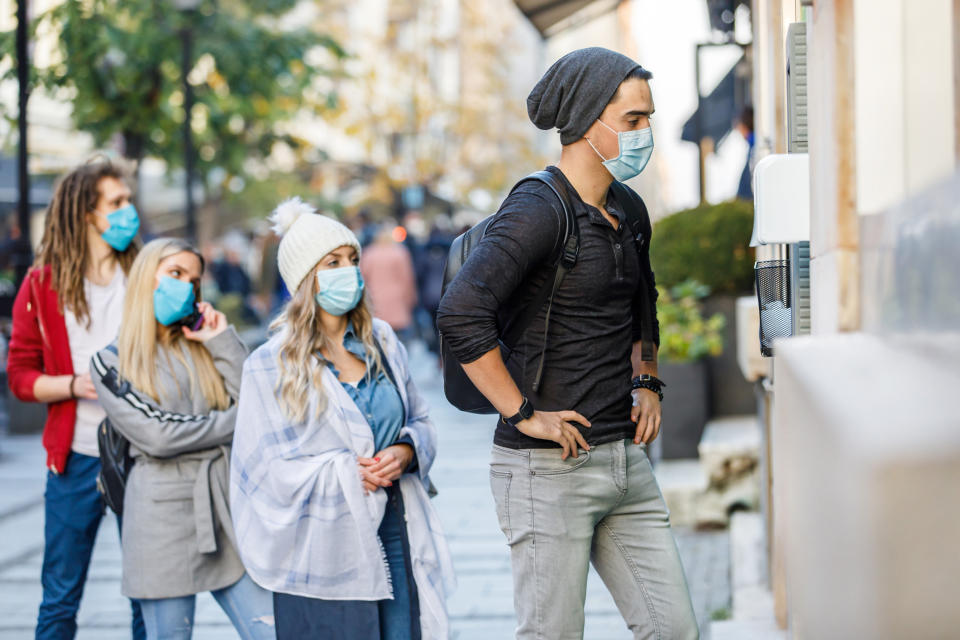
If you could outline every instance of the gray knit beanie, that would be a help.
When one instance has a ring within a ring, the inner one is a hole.
[[[556,127],[560,131],[562,145],[566,145],[578,141],[598,118],[626,77],[640,65],[626,56],[601,47],[591,47],[574,51],[557,60],[534,87],[527,99],[528,116],[538,128],[546,130]]]
[[[297,197],[293,197],[279,204],[269,218],[275,232],[281,239],[278,249],[278,265],[280,273],[289,292],[294,295],[304,279],[323,257],[332,251],[343,246],[350,246],[355,248],[359,255],[361,247],[354,233],[340,222],[330,217],[316,213],[314,208]]]

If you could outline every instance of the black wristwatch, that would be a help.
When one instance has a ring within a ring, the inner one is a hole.
[[[667,385],[657,377],[647,374],[643,374],[632,379],[632,389],[646,389],[655,392],[658,396],[660,401],[662,402],[663,398],[662,388]]]
[[[523,397],[523,402],[516,414],[510,417],[502,417],[505,423],[516,428],[519,423],[532,417],[534,413],[534,408],[527,398]]]

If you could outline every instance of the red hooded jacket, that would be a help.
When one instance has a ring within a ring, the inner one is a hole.
[[[59,309],[57,293],[50,286],[52,281],[51,268],[47,266],[31,269],[21,286],[14,303],[12,332],[8,352],[7,372],[10,387],[14,395],[23,402],[37,402],[33,385],[41,375],[74,375],[74,371],[64,315]],[[71,450],[76,420],[76,400],[69,399],[49,404],[42,442],[47,452],[47,467],[55,473],[63,473]]]

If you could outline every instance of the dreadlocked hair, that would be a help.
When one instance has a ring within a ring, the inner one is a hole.
[[[125,171],[107,158],[99,156],[76,168],[59,181],[47,211],[43,235],[35,259],[34,266],[39,268],[51,266],[51,288],[57,292],[59,308],[62,314],[68,308],[80,322],[90,323],[90,310],[86,299],[84,281],[90,258],[90,253],[87,240],[87,215],[96,209],[100,198],[99,184],[103,178],[114,178],[122,181],[126,179]],[[118,263],[127,275],[138,252],[137,243],[132,243],[125,252],[114,251]]]

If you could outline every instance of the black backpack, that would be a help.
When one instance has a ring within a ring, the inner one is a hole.
[[[554,261],[556,268],[553,280],[548,280],[529,304],[506,323],[500,337],[500,347],[504,362],[545,303],[546,311],[543,343],[538,368],[533,383],[534,392],[538,391],[542,378],[553,298],[567,272],[575,266],[579,255],[580,246],[579,229],[571,199],[564,181],[548,170],[533,173],[517,183],[511,192],[526,181],[535,180],[545,183],[555,194],[561,206],[562,235],[559,252]],[[445,396],[450,403],[461,411],[480,414],[496,414],[496,409],[472,383],[440,332],[439,336]],[[496,214],[492,214],[456,238],[452,243],[445,268],[442,290],[444,294],[472,251],[479,243]],[[641,198],[621,183],[615,181],[611,184],[618,202],[624,207],[627,221],[635,238],[639,253],[649,241],[651,227],[646,207]],[[655,306],[649,295],[642,267],[640,289],[644,302],[642,330],[643,360],[652,358],[652,323],[655,319]]]
[[[112,510],[118,516],[122,516],[125,489],[127,477],[134,461],[129,453],[130,443],[113,425],[107,417],[98,426],[97,437],[101,467],[97,479],[97,487],[101,494],[104,504]],[[106,348],[116,354],[117,350],[113,344]],[[108,375],[112,377],[116,377],[116,372],[112,369]]]

